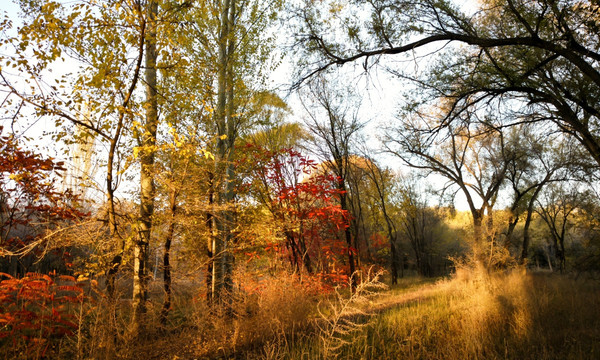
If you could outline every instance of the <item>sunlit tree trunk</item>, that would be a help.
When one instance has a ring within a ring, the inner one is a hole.
[[[215,158],[217,178],[215,184],[218,190],[216,191],[217,203],[220,207],[228,206],[228,198],[232,196],[228,177],[233,173],[228,163],[234,150],[230,147],[233,143],[230,137],[233,135],[230,122],[232,114],[233,87],[231,73],[231,56],[229,52],[233,49],[230,45],[233,25],[232,21],[234,10],[235,0],[223,0],[221,12],[221,27],[219,35],[219,40],[217,104],[215,114],[215,118],[217,129],[217,153]],[[216,225],[214,232],[212,244],[213,263],[211,284],[212,300],[217,301],[222,300],[222,294],[225,283],[225,275],[229,272],[228,265],[227,245],[231,238],[230,227],[231,215],[227,209],[219,209],[219,216],[214,217]]]
[[[140,210],[138,226],[139,235],[135,242],[134,255],[133,315],[134,332],[139,334],[142,329],[145,318],[149,279],[148,274],[148,248],[151,237],[152,219],[154,208],[155,187],[153,182],[157,124],[158,126],[157,79],[156,63],[157,59],[156,42],[156,16],[158,9],[157,1],[149,1],[147,5],[147,29],[145,43],[146,117],[142,137],[142,148],[140,152]]]
[[[227,95],[226,118],[227,129],[226,130],[226,166],[224,198],[224,202],[226,205],[224,216],[225,230],[223,235],[224,239],[224,255],[223,281],[225,290],[230,294],[233,289],[233,282],[234,254],[231,250],[233,243],[234,236],[233,232],[235,220],[235,215],[234,200],[236,192],[234,182],[236,176],[235,171],[234,160],[236,132],[235,125],[234,82],[234,76],[233,61],[232,57],[235,50],[235,44],[232,38],[233,34],[233,28],[235,20],[236,5],[235,0],[230,0],[230,7],[228,17],[228,38],[226,71],[227,81],[226,91]]]
[[[209,210],[206,214],[206,223],[208,231],[207,250],[207,255],[208,261],[207,261],[205,278],[207,295],[207,301],[208,305],[212,305],[213,293],[213,285],[214,252],[214,242],[216,238],[214,215],[214,207],[215,203],[214,194],[214,174],[210,171],[208,175],[209,181],[209,191],[208,198]]]
[[[169,225],[164,244],[163,263],[163,283],[165,294],[163,305],[160,316],[160,323],[164,326],[166,324],[171,307],[172,299],[172,282],[170,256],[171,247],[175,232],[177,205],[177,193],[174,189],[170,195],[170,202],[169,206],[171,214]]]

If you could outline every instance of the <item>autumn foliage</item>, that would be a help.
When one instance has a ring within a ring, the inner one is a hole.
[[[15,278],[5,273],[0,273],[0,327],[0,348],[11,349],[17,354],[22,350],[29,356],[44,357],[47,352],[52,350],[59,340],[66,336],[72,336],[79,330],[77,315],[85,297],[83,287],[72,276],[52,276],[36,273],[29,273],[21,278]]]
[[[61,190],[57,183],[61,173],[65,170],[63,162],[59,162],[49,157],[44,157],[29,150],[23,149],[15,137],[0,135],[0,202],[0,255],[41,251],[32,246],[33,242],[47,231],[61,224],[79,219],[87,215],[79,206],[79,198],[69,189]]]
[[[250,144],[246,146],[245,156],[239,163],[253,165],[248,169],[250,182],[246,184],[253,196],[261,201],[268,210],[280,233],[281,243],[266,243],[265,250],[278,252],[289,261],[292,269],[297,272],[304,272],[320,282],[346,283],[348,273],[342,262],[348,249],[342,238],[342,232],[348,226],[350,217],[348,211],[342,210],[339,204],[340,191],[336,187],[337,180],[335,176],[319,168],[317,163],[293,149],[283,149],[272,151]]]

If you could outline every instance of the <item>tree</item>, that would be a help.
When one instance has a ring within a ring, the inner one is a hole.
[[[485,238],[493,245],[494,238],[492,233],[493,221],[493,209],[497,200],[498,193],[504,181],[507,168],[507,162],[504,153],[504,141],[502,135],[498,136],[495,129],[472,124],[466,121],[461,124],[449,125],[444,132],[431,132],[427,126],[427,121],[423,126],[407,120],[404,127],[387,136],[386,150],[402,159],[409,166],[424,171],[426,175],[433,174],[440,175],[448,181],[443,191],[450,190],[454,187],[465,196],[472,217],[475,243],[473,251],[479,256],[483,254]],[[478,207],[477,198],[482,202]],[[484,224],[486,217],[488,221]]]
[[[114,254],[107,269],[109,297],[115,298],[115,278],[122,262],[126,236],[119,231],[117,217],[115,193],[123,170],[119,159],[122,155],[123,141],[131,131],[130,125],[138,110],[138,104],[134,99],[142,68],[145,23],[140,4],[129,7],[107,7],[82,2],[67,4],[46,1],[24,2],[20,3],[23,13],[28,15],[26,23],[17,30],[17,35],[5,40],[17,50],[14,56],[3,57],[3,69],[12,68],[18,72],[17,78],[3,70],[1,74],[3,90],[7,93],[8,106],[4,108],[13,119],[18,119],[23,106],[31,106],[38,115],[52,117],[59,128],[66,122],[85,130],[74,134],[68,132],[68,126],[58,133],[57,138],[85,142],[89,136],[98,138],[107,145],[105,178],[109,237],[116,243]],[[70,61],[77,64],[78,70],[73,78],[67,74],[59,75],[55,85],[48,84],[44,78],[55,64],[61,61]],[[31,85],[28,91],[20,91],[15,83],[21,81]]]
[[[436,234],[436,230],[441,222],[440,218],[433,208],[429,207],[421,194],[423,193],[416,184],[412,183],[408,180],[403,185],[398,195],[399,199],[400,216],[399,225],[401,236],[408,240],[412,248],[415,255],[416,265],[417,270],[420,275],[430,277],[434,276],[433,259]]]
[[[302,45],[304,70],[299,76],[298,84],[312,76],[334,66],[363,60],[365,69],[382,61],[388,56],[411,53],[416,50],[437,44],[439,49],[449,43],[464,44],[450,49],[423,79],[395,70],[395,74],[418,81],[431,101],[444,100],[445,109],[437,125],[442,128],[473,106],[502,104],[502,108],[514,114],[501,119],[510,123],[522,121],[552,121],[563,131],[576,138],[595,160],[600,165],[600,143],[597,134],[600,110],[597,100],[600,89],[598,28],[600,24],[597,4],[589,1],[540,1],[534,2],[507,0],[496,2],[483,2],[473,11],[466,13],[447,1],[421,2],[379,0],[366,2],[352,2],[337,7],[334,2],[318,5],[328,7],[331,11],[323,12],[308,3],[296,12],[301,25],[296,32],[298,43]],[[366,11],[372,15],[369,22],[364,23],[359,15]]]
[[[305,128],[299,123],[276,123],[267,125],[265,128],[250,134],[247,137],[247,143],[253,144],[266,150],[274,152],[283,149],[299,148],[302,143],[307,143],[309,136],[309,134]]]
[[[358,108],[347,94],[335,93],[328,86],[323,77],[312,83],[307,94],[313,103],[302,102],[307,112],[307,125],[315,137],[315,148],[322,159],[327,170],[332,172],[337,178],[337,188],[339,192],[339,200],[342,211],[348,211],[350,207],[347,183],[351,165],[351,149],[353,140],[364,125],[358,118]],[[345,238],[347,245],[347,252],[351,279],[351,285],[353,292],[357,284],[354,275],[356,268],[355,260],[356,238],[353,239],[352,232],[349,226],[345,228]]]
[[[257,125],[266,120],[260,115],[266,115],[265,108],[285,106],[281,100],[265,89],[265,76],[271,65],[269,61],[274,44],[271,28],[281,5],[279,1],[268,3],[252,0],[226,0],[224,1],[195,3],[188,19],[190,26],[187,30],[191,41],[185,44],[192,66],[200,64],[202,69],[193,74],[197,90],[208,92],[207,103],[212,111],[203,130],[211,140],[208,149],[214,156],[214,169],[207,175],[213,191],[208,195],[210,205],[206,216],[212,235],[208,249],[208,255],[212,260],[206,268],[213,274],[207,284],[211,289],[209,297],[220,301],[222,290],[232,290],[231,276],[233,268],[233,247],[235,242],[236,214],[234,209],[237,195],[235,186],[238,182],[235,167],[239,139]]]
[[[154,179],[154,165],[158,119],[157,80],[157,26],[157,16],[159,5],[157,1],[151,0],[146,4],[146,9],[144,29],[146,101],[145,107],[145,118],[138,140],[141,146],[139,151],[140,165],[140,210],[138,224],[138,237],[135,243],[134,252],[133,323],[138,327],[143,324],[148,294],[148,249],[151,239],[152,219],[154,212],[155,188]],[[136,333],[140,333],[140,329],[135,329]]]
[[[565,240],[572,223],[573,216],[584,203],[589,194],[585,192],[581,192],[577,186],[571,186],[568,190],[565,183],[553,184],[547,188],[543,195],[538,201],[536,210],[548,227],[550,233],[552,244],[552,250],[554,253],[561,273],[565,271],[566,267]]]
[[[532,222],[537,200],[544,187],[553,183],[573,180],[575,174],[588,167],[585,154],[581,154],[572,140],[559,133],[552,132],[552,128],[540,133],[530,125],[525,124],[513,127],[507,136],[506,152],[509,160],[507,175],[507,180],[512,188],[513,194],[513,199],[509,210],[511,215],[506,233],[507,241],[504,246],[507,246],[513,232],[522,214],[525,214],[520,262],[524,263],[527,259],[529,246],[531,240],[529,230]]]
[[[391,280],[392,284],[396,284],[399,276],[399,271],[403,270],[404,265],[400,258],[398,239],[398,231],[390,209],[390,199],[394,190],[393,185],[393,176],[390,169],[382,169],[373,159],[367,158],[365,162],[367,167],[367,174],[376,190],[374,195],[378,206],[380,208],[386,225],[386,229],[390,246],[390,260]]]
[[[172,306],[173,290],[172,282],[173,276],[172,250],[176,245],[180,245],[180,251],[185,252],[187,245],[197,251],[201,246],[198,242],[198,234],[209,237],[202,223],[198,225],[198,218],[203,218],[206,211],[206,195],[208,191],[207,176],[207,170],[212,163],[211,154],[206,151],[202,139],[198,137],[193,128],[188,128],[189,133],[185,132],[187,125],[183,122],[174,123],[169,131],[170,136],[161,137],[162,141],[158,147],[156,170],[154,177],[157,187],[157,206],[153,221],[157,231],[157,237],[163,245],[162,268],[164,295],[163,305],[160,315],[160,323],[165,326]],[[196,263],[190,253],[187,260],[191,264]],[[191,239],[187,234],[195,234]]]
[[[349,159],[349,169],[346,177],[348,193],[348,203],[349,211],[352,215],[350,221],[350,227],[354,241],[354,246],[356,250],[356,257],[357,267],[361,268],[362,259],[364,255],[368,255],[367,260],[371,259],[370,252],[371,251],[369,241],[370,235],[367,230],[367,216],[372,215],[371,210],[375,210],[375,205],[370,201],[373,197],[369,197],[371,188],[370,179],[367,175],[368,159],[357,155],[352,155]]]
[[[210,118],[211,109],[208,104],[211,94],[199,84],[188,78],[189,64],[180,58],[177,64],[170,67],[161,66],[160,88],[163,101],[159,101],[161,112],[167,125],[158,129],[156,163],[153,175],[157,188],[156,212],[153,221],[158,230],[156,238],[163,244],[162,269],[165,294],[160,320],[165,326],[172,304],[172,280],[173,264],[171,255],[173,250],[178,251],[189,252],[190,264],[196,263],[192,259],[199,248],[206,249],[206,239],[210,238],[204,225],[196,219],[206,217],[210,177],[214,170],[213,154],[208,151],[209,141],[204,129]],[[195,106],[191,99],[201,99],[202,106]],[[182,49],[170,49],[171,57]],[[198,71],[208,71],[201,67]],[[200,262],[204,259],[194,259]]]
[[[325,277],[331,277],[331,271],[337,264],[340,255],[347,256],[346,245],[339,234],[344,234],[348,224],[349,211],[344,211],[337,202],[340,194],[336,177],[329,173],[320,172],[317,163],[293,149],[283,149],[272,151],[253,144],[248,144],[245,148],[245,156],[240,159],[240,168],[245,168],[241,173],[247,174],[247,183],[245,187],[249,187],[249,196],[263,206],[269,217],[269,223],[274,226],[282,245],[276,241],[265,244],[259,242],[259,246],[273,249],[280,246],[284,249],[292,270],[295,274],[312,276],[318,273]]]
[[[575,224],[574,229],[577,233],[573,240],[573,250],[580,250],[574,252],[574,260],[572,264],[572,269],[576,270],[578,275],[585,272],[590,272],[598,271],[600,264],[600,231],[598,194],[596,192],[593,196],[586,197],[575,215]],[[593,188],[586,188],[592,193],[594,193]]]
[[[139,165],[140,187],[140,208],[135,227],[137,231],[134,249],[134,312],[133,321],[137,328],[142,325],[147,297],[148,271],[147,249],[150,244],[155,193],[153,180],[157,130],[159,126],[159,95],[158,68],[180,60],[172,53],[168,56],[160,50],[168,40],[165,36],[177,23],[189,5],[152,0],[148,2],[132,1],[125,4],[109,2],[89,3],[84,1],[62,4],[50,1],[21,2],[22,11],[29,15],[28,22],[18,30],[18,36],[8,39],[17,49],[15,57],[4,58],[5,64],[15,66],[23,80],[32,84],[30,93],[18,90],[11,76],[3,72],[2,77],[4,89],[23,104],[30,105],[40,115],[53,117],[60,128],[64,122],[73,123],[87,131],[79,138],[65,129],[58,136],[70,142],[85,141],[88,136],[98,137],[108,145],[106,178],[109,233],[118,245],[107,272],[107,286],[110,298],[115,299],[115,278],[123,260],[126,235],[119,232],[115,205],[116,177],[123,174],[121,156]],[[73,64],[74,74],[59,75],[55,85],[46,85],[44,76],[60,61]],[[142,70],[145,70],[146,100],[141,101]],[[137,141],[137,146],[133,148],[132,140]]]

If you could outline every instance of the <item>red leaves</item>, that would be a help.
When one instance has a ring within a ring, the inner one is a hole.
[[[308,272],[322,271],[327,274],[348,252],[340,233],[349,226],[349,213],[341,208],[338,200],[344,192],[338,189],[339,179],[327,171],[326,167],[320,167],[317,162],[306,157],[296,150],[286,149],[271,151],[252,145],[246,145],[244,155],[237,166],[246,166],[246,179],[250,182],[247,187],[254,198],[260,201],[269,211],[285,243],[278,246],[274,244],[267,244],[264,251],[283,251],[283,257],[289,259],[294,270],[304,267]]]
[[[69,190],[58,190],[57,182],[61,172],[65,170],[63,162],[56,162],[52,157],[45,158],[38,154],[22,148],[12,136],[0,136],[0,191],[5,199],[3,203],[3,215],[0,221],[0,233],[5,235],[0,246],[11,251],[17,251],[28,245],[31,241],[53,226],[65,221],[71,221],[88,215],[78,207],[79,198]],[[15,233],[25,233],[31,235],[27,237],[16,238]]]
[[[83,290],[75,281],[74,277],[64,276],[55,277],[62,284],[57,284],[53,278],[45,274],[31,273],[20,279],[15,278],[7,274],[0,273],[0,277],[5,277],[5,280],[0,281],[0,339],[9,338],[15,342],[23,339],[28,345],[28,350],[35,351],[38,346],[47,346],[48,339],[73,335],[78,326],[75,321],[76,317],[72,314],[77,310],[73,305],[82,303],[84,299]]]
[[[336,287],[344,287],[348,285],[349,276],[341,271],[334,270],[330,272],[323,272],[310,275],[306,276],[303,282],[303,286],[308,293],[312,295],[316,295],[327,294],[333,292]]]

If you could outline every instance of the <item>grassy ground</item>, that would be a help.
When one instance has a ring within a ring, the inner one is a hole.
[[[365,279],[355,296],[345,289],[328,297],[317,296],[307,283],[300,284],[295,277],[277,276],[262,284],[259,292],[239,291],[226,314],[207,307],[204,299],[197,297],[197,286],[193,284],[181,285],[177,288],[174,307],[167,328],[159,326],[157,314],[160,310],[160,295],[150,302],[149,319],[145,338],[134,341],[128,334],[127,304],[119,304],[121,311],[115,321],[118,333],[108,331],[110,308],[100,299],[89,308],[81,308],[80,330],[75,336],[60,340],[48,358],[94,359],[98,358],[133,359],[359,359],[600,359],[600,281],[579,279],[547,273],[526,273],[521,270],[493,274],[464,268],[448,279],[405,278],[395,287],[384,289],[376,279]],[[34,358],[14,346],[0,350],[0,359]]]
[[[325,353],[329,358],[352,359],[600,359],[600,283],[546,274],[525,274],[517,271],[506,274],[489,275],[483,272],[478,273],[462,271],[453,279],[440,281],[435,284],[422,284],[416,287],[403,285],[388,292],[372,302],[371,313],[365,324],[359,324],[357,331],[351,332],[339,340],[345,344],[330,351],[322,346],[336,342],[324,342],[317,339],[296,345],[287,353],[280,353],[278,358],[293,359],[321,359]]]

